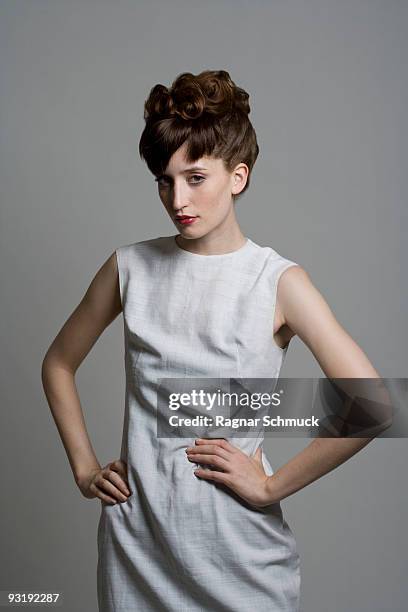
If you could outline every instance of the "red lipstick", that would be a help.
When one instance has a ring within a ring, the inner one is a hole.
[[[194,217],[185,215],[180,215],[175,218],[177,222],[183,225],[188,225],[193,223],[197,218],[198,217]]]

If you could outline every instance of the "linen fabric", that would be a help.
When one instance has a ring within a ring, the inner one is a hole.
[[[132,493],[126,501],[111,505],[102,501],[98,530],[97,596],[100,612],[251,612],[299,612],[300,560],[294,536],[277,503],[261,508],[251,506],[226,486],[194,476],[194,471],[199,465],[187,460],[185,449],[194,445],[195,438],[158,438],[157,433],[157,381],[161,378],[278,378],[287,349],[279,347],[272,336],[278,281],[285,269],[298,264],[283,257],[270,247],[261,247],[248,238],[241,249],[221,255],[198,255],[182,249],[172,235],[120,246],[116,250],[123,315],[126,389],[121,459],[127,463],[129,487]],[[265,438],[255,437],[230,438],[230,443],[252,456]],[[262,449],[262,462],[267,475],[274,474],[270,462]]]

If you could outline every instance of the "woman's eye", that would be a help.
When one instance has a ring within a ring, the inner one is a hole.
[[[170,182],[166,177],[162,176],[155,178],[155,180],[158,184],[160,186],[165,186],[170,184]],[[198,184],[204,181],[205,179],[206,178],[199,175],[191,175],[189,179],[193,179],[190,184]]]

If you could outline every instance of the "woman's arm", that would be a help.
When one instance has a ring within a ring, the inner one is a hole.
[[[120,298],[116,256],[114,252],[102,266],[95,276],[81,301],[64,325],[50,346],[43,361],[41,375],[45,394],[68,457],[77,484],[85,474],[101,469],[88,436],[75,380],[75,373],[103,331],[118,315],[122,309]]]
[[[281,276],[278,287],[278,298],[280,312],[285,324],[308,346],[328,378],[379,378],[379,374],[374,368],[363,351],[338,322],[325,300],[312,282],[306,271],[299,266],[293,266],[285,271]],[[326,474],[344,462],[368,444],[372,438],[316,438],[308,446],[275,472],[266,482],[268,503],[280,501]]]
[[[316,480],[344,462],[369,443],[372,438],[316,438],[308,446],[270,476],[266,475],[261,458],[260,447],[251,458],[225,439],[197,439],[194,446],[186,449],[188,460],[210,465],[216,469],[197,468],[193,473],[202,479],[215,481],[226,485],[248,502],[257,506],[266,506],[280,501]],[[277,301],[278,320],[291,335],[298,335],[312,352],[328,378],[339,379],[358,378],[362,379],[381,378],[362,350],[337,321],[325,300],[314,286],[306,272],[299,266],[293,266],[283,272],[278,283]]]

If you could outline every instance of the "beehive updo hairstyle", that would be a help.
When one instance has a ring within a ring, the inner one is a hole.
[[[139,153],[141,158],[145,160],[150,171],[156,176],[163,174],[173,154],[186,142],[186,159],[188,163],[193,163],[205,155],[222,159],[226,170],[230,172],[241,162],[246,163],[249,169],[247,182],[242,191],[234,199],[243,194],[249,187],[250,174],[257,158],[259,150],[255,131],[248,117],[250,110],[248,93],[233,82],[228,72],[224,70],[206,70],[196,75],[186,72],[179,75],[169,88],[161,84],[157,84],[152,88],[144,106],[144,117],[146,124],[139,141]]]

